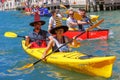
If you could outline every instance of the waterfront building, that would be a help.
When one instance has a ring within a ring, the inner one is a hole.
[[[66,6],[67,8],[72,7],[80,7],[84,8],[88,11],[92,11],[90,10],[94,11],[109,10],[113,10],[120,9],[120,0],[0,0],[0,10],[7,10],[11,9],[22,8],[26,6],[29,6],[30,7],[34,5],[37,5],[41,7],[41,6],[45,5],[50,9],[56,8],[60,8],[60,4],[62,4]]]

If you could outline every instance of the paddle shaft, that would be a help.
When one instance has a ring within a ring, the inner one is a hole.
[[[18,35],[17,37],[25,38],[25,36],[20,36]],[[39,40],[43,40],[50,41],[48,39],[41,39]],[[33,37],[32,39],[34,39]]]
[[[18,35],[17,37],[25,38],[25,36],[20,36]]]
[[[16,34],[17,33],[11,32],[5,32],[4,36],[6,37],[13,38],[18,38],[16,37],[24,38],[25,40],[25,36],[21,36]],[[49,41],[48,37],[47,39],[41,39],[39,40],[44,40]],[[34,39],[36,38],[32,38],[30,39]]]

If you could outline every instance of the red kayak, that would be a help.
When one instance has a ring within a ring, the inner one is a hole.
[[[76,39],[81,40],[92,40],[99,39],[103,39],[107,40],[108,39],[109,31],[108,29],[103,29],[101,30],[95,30],[83,32],[79,31],[68,31],[65,33],[63,34],[66,36],[70,38],[74,38],[72,37],[79,35],[77,34],[82,34]]]

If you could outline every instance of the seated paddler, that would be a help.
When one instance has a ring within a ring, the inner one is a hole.
[[[56,27],[52,28],[50,31],[50,33],[54,35],[52,39],[51,38],[46,49],[43,54],[42,59],[44,59],[46,55],[47,55],[50,50],[52,50],[54,52],[69,52],[70,51],[70,47],[72,47],[76,48],[80,46],[80,44],[75,38],[75,36],[73,39],[69,39],[69,38],[63,35],[63,32],[64,34],[67,30],[68,32],[68,27],[66,25],[62,25],[61,20],[60,22],[59,17],[56,21]],[[64,44],[67,43],[69,44]],[[62,46],[63,45],[65,46]],[[62,48],[59,48],[60,47]]]
[[[69,28],[69,30],[74,30],[72,31],[77,30],[78,30],[78,23],[76,19],[74,17],[74,11],[70,10],[72,11],[69,11],[69,16],[66,21],[66,23]]]
[[[31,48],[39,48],[46,47],[47,46],[47,42],[50,38],[50,34],[46,31],[41,29],[41,28],[45,23],[45,21],[39,20],[41,18],[35,18],[35,21],[30,23],[30,27],[31,26],[34,28],[32,32],[28,34],[30,35],[26,36],[25,43],[25,45]]]

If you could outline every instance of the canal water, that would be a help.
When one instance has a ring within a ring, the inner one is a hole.
[[[4,33],[10,31],[10,32],[14,32],[21,36],[24,36],[28,34],[33,28],[29,26],[29,23],[33,21],[33,16],[30,16],[24,15],[18,11],[0,11],[0,80],[119,80],[120,78],[120,34],[120,18],[119,14],[120,12],[119,10],[117,11],[110,11],[92,12],[87,14],[91,14],[100,15],[100,18],[98,19],[104,18],[105,20],[100,26],[104,29],[108,29],[110,30],[109,39],[107,40],[91,40],[81,41],[81,47],[77,49],[73,49],[73,50],[77,50],[83,53],[100,56],[110,55],[114,55],[118,57],[117,58],[115,62],[113,67],[113,71],[112,76],[108,79],[100,77],[93,77],[75,72],[62,69],[50,64],[42,63],[37,64],[32,68],[24,70],[16,70],[14,69],[22,66],[28,63],[32,63],[36,61],[37,60],[33,58],[26,54],[22,48],[21,43],[22,38],[19,37],[15,38],[8,38],[4,36]],[[41,28],[46,30],[47,28],[49,18],[47,17],[41,17],[41,19],[46,21],[47,23]]]

